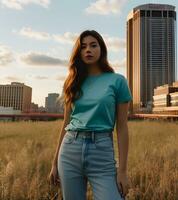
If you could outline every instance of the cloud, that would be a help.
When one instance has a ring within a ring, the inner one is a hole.
[[[89,14],[105,15],[112,14],[118,14],[118,13],[120,14],[123,7],[127,2],[129,0],[97,0],[96,2],[92,3],[89,4],[91,5],[87,8],[85,10],[86,13]]]
[[[64,34],[50,34],[47,32],[40,32],[35,30],[31,30],[33,29],[29,27],[24,27],[19,31],[15,30],[11,31],[16,34],[30,38],[32,38],[38,40],[53,40],[60,43],[65,44],[73,44],[79,35],[78,33],[65,32]]]
[[[22,81],[20,82],[24,81],[24,76],[23,78],[15,75],[10,75],[12,76],[4,76],[3,78],[4,80],[13,81]],[[34,75],[35,76],[31,75],[26,75],[26,79],[27,78],[33,79],[31,78],[39,80],[45,80],[50,78],[48,76]]]
[[[31,38],[38,40],[50,40],[50,34],[46,32],[41,32],[32,30],[30,27],[23,27],[19,32],[15,30],[12,31],[12,32],[26,37]]]
[[[58,59],[60,58],[55,58],[51,56],[36,52],[30,52],[26,54],[20,56],[21,61],[28,65],[45,66],[65,66],[67,65],[67,61],[66,60]]]
[[[62,81],[63,81],[68,77],[66,76],[59,75],[57,76],[56,76],[55,80]]]
[[[50,34],[46,32],[41,32],[34,30],[33,30],[29,27],[23,27],[19,32],[17,31],[12,31],[15,33],[26,37],[31,38],[38,40],[53,40],[59,43],[63,44],[67,44],[74,45],[74,44],[76,40],[79,35],[79,33],[66,32],[63,34]],[[103,37],[109,50],[114,51],[124,50],[125,52],[126,46],[126,40],[118,37],[112,37],[106,34],[103,34]]]
[[[122,59],[124,60],[118,61],[120,60],[111,61],[110,63],[113,68],[117,69],[124,68],[125,70],[126,66],[126,58]]]
[[[66,45],[66,43],[71,44],[73,44],[75,40],[76,40],[79,35],[80,34],[76,33],[67,32],[62,35],[57,35],[53,34],[53,36],[52,36],[54,40],[61,43],[65,43]]]
[[[5,76],[3,79],[10,81],[22,81],[22,78],[19,77],[14,75],[15,76]]]
[[[125,52],[126,48],[126,40],[121,38],[115,37],[111,37],[107,35],[104,35],[103,37],[109,50],[114,51],[124,50]]]
[[[4,45],[1,45],[0,43],[0,66],[4,66],[9,64],[10,63],[14,61],[13,54],[9,47]]]
[[[6,7],[11,9],[22,10],[24,6],[28,5],[29,4],[36,4],[41,6],[45,8],[49,8],[48,7],[50,3],[50,0],[1,0],[1,4]]]
[[[50,78],[47,76],[36,76],[33,78],[40,80],[45,80]]]

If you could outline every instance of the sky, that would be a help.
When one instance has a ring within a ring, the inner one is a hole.
[[[126,22],[128,13],[136,6],[148,3],[157,3],[174,5],[177,12],[178,1],[174,0],[155,0],[153,1],[129,0],[63,0],[0,0],[0,75],[0,84],[9,84],[14,81],[24,83],[32,88],[32,102],[36,103],[40,106],[45,106],[45,97],[50,93],[58,93],[61,95],[64,81],[68,74],[68,68],[67,64],[69,59],[76,39],[82,31],[89,29],[93,29],[99,32],[103,37],[108,49],[108,58],[109,62],[116,72],[122,74],[126,77]]]

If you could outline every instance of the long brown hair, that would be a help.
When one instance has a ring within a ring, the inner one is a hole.
[[[63,90],[64,99],[64,103],[72,103],[82,95],[81,86],[81,85],[88,75],[88,72],[84,62],[82,61],[80,53],[81,51],[81,45],[83,38],[90,35],[97,39],[98,42],[100,46],[101,52],[100,59],[99,57],[98,64],[102,72],[114,72],[114,70],[109,64],[107,58],[107,48],[104,41],[102,37],[99,33],[94,30],[85,30],[80,34],[75,43],[69,62],[69,73],[64,83]]]

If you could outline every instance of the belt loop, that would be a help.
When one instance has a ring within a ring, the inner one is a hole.
[[[78,135],[78,131],[75,131],[74,134],[75,139],[76,139]]]
[[[92,141],[93,143],[95,139],[95,135],[93,130],[91,134],[92,134]]]

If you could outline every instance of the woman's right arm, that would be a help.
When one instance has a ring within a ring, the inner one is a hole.
[[[52,162],[53,165],[57,165],[58,151],[59,153],[60,146],[62,142],[64,136],[66,132],[65,129],[66,125],[70,122],[71,106],[71,104],[65,104],[64,107],[64,118],[60,132],[57,146],[55,153],[54,158]]]

